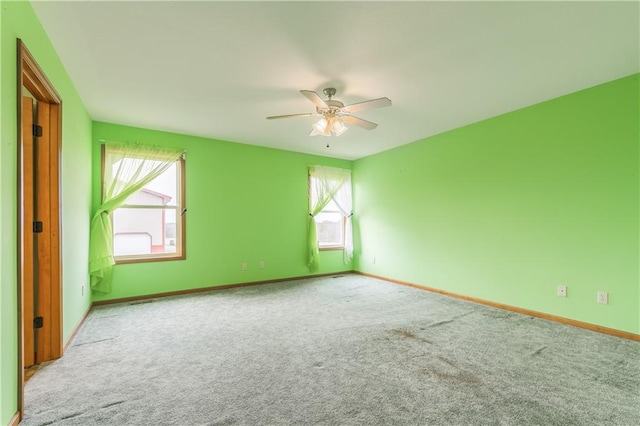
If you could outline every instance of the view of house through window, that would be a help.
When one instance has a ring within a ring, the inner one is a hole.
[[[181,182],[183,160],[178,160],[160,175],[147,184],[140,190],[128,197],[124,204],[112,212],[113,226],[113,253],[116,260],[159,258],[181,256],[182,222],[181,218],[182,206]],[[118,167],[119,163],[113,163],[114,169]]]

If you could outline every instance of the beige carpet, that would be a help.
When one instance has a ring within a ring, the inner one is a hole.
[[[349,275],[338,278],[319,278],[161,299],[151,303],[104,306],[94,309],[63,358],[40,369],[26,385],[26,425],[530,425],[640,425],[640,345],[635,342],[454,299],[361,276]]]

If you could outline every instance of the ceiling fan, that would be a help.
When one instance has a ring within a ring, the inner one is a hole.
[[[308,113],[282,115],[265,117],[269,120],[294,117],[317,116],[322,118],[313,125],[310,136],[318,136],[316,135],[329,136],[333,135],[340,136],[348,129],[344,123],[354,125],[369,130],[375,129],[378,124],[350,115],[353,113],[372,108],[391,106],[391,100],[385,97],[374,99],[345,106],[342,102],[332,99],[336,92],[336,88],[324,88],[323,93],[327,96],[328,100],[323,100],[316,92],[308,90],[300,90],[300,92],[312,102],[316,108],[316,112]]]

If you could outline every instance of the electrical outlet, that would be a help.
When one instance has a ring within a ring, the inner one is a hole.
[[[82,284],[81,289],[81,296],[84,296],[85,292],[85,286],[86,285]]]
[[[597,293],[597,303],[604,304],[608,304],[608,294],[607,292],[599,291]]]
[[[259,266],[261,269],[265,268],[265,263],[264,261],[260,261]]]
[[[562,297],[567,297],[567,286],[565,285],[558,285],[557,288],[557,296]]]
[[[245,272],[248,268],[248,266],[246,262],[242,263],[242,270],[245,270]]]
[[[373,260],[373,264],[376,264],[376,258],[374,255]]]

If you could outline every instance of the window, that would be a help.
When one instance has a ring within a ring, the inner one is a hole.
[[[317,229],[317,240],[320,249],[344,249],[344,240],[345,222],[343,214],[340,211],[335,201],[331,200],[323,210],[314,217]]]
[[[164,171],[148,182],[140,189],[127,197],[122,204],[112,212],[112,238],[113,256],[116,263],[125,263],[156,260],[184,259],[184,230],[185,226],[184,215],[184,159],[181,157],[169,164]],[[142,167],[146,169],[155,169],[162,166],[162,160],[155,160],[152,155],[147,158],[139,158],[113,155],[113,161],[105,162],[105,167],[110,164],[112,176],[127,180]],[[122,173],[123,167],[128,168],[132,172]],[[142,162],[149,163],[142,166]]]
[[[351,260],[353,252],[353,244],[351,228],[352,208],[351,183],[351,172],[345,169],[323,166],[309,166],[309,195],[310,199],[309,210],[310,219],[309,234],[309,264],[312,270],[316,269],[319,264],[318,250],[344,249],[344,260],[347,265]]]

